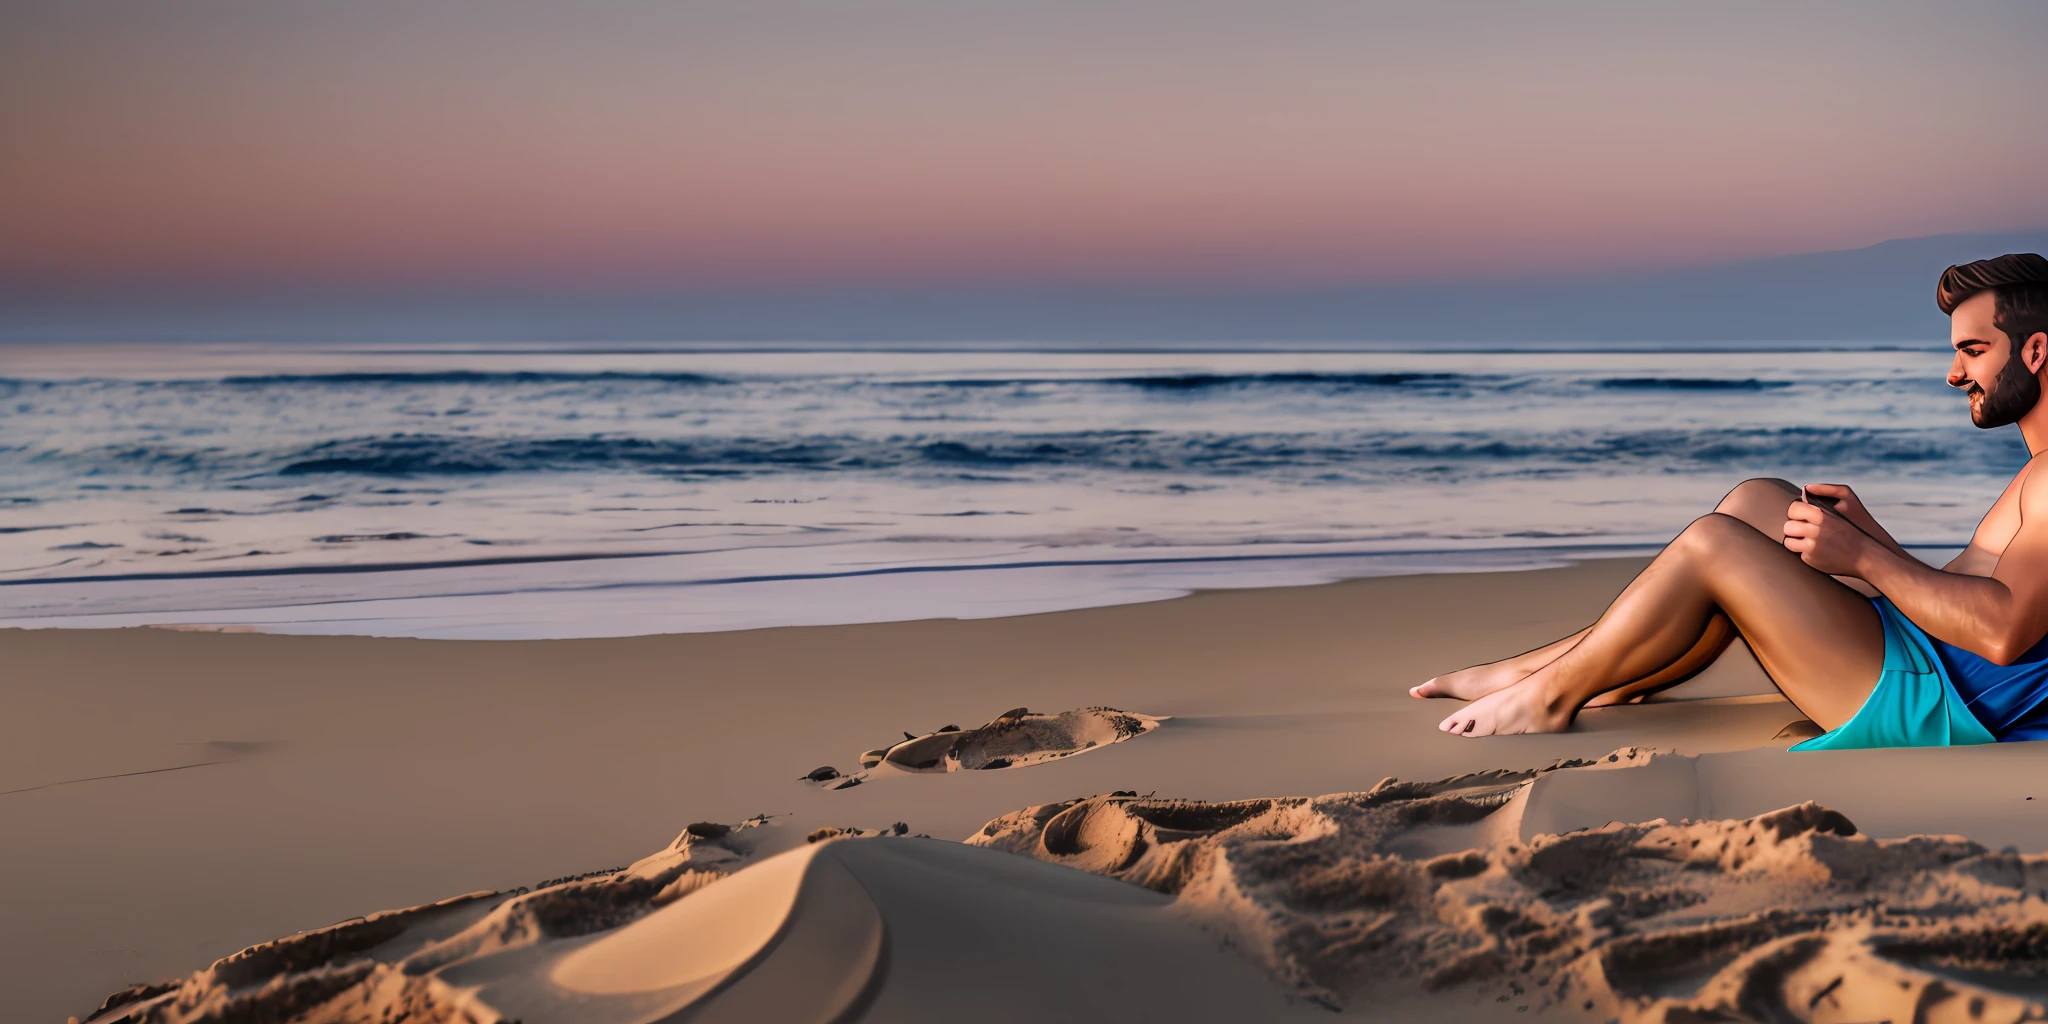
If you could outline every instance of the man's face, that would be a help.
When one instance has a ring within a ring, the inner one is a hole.
[[[1994,428],[2014,423],[2034,408],[2042,393],[2038,377],[2026,369],[2023,361],[2003,331],[1995,325],[1996,296],[1988,290],[1973,295],[1958,306],[1952,316],[1952,341],[1955,352],[1947,382],[1968,392],[1973,424],[1981,428]]]

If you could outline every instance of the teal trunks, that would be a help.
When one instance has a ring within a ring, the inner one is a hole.
[[[1980,722],[1956,687],[1934,641],[1885,599],[1873,601],[1881,618],[1885,646],[1883,666],[1874,690],[1854,716],[1839,728],[1791,746],[1794,751],[1890,747],[1955,746],[1997,742],[1997,738]]]

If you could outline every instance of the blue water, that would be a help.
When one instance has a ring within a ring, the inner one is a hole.
[[[264,628],[475,636],[584,635],[934,614],[993,614],[1160,596],[1198,586],[1304,581],[1381,572],[1532,564],[1530,552],[1637,550],[1663,541],[1745,475],[1852,482],[1903,540],[1957,544],[2026,455],[2016,432],[1975,430],[1932,345],[1927,351],[1182,353],[886,352],[371,352],[276,346],[0,349],[0,620],[19,624],[256,623]],[[847,579],[902,577],[839,594]],[[940,587],[934,569],[978,571]]]

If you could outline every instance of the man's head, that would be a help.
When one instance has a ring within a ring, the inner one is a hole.
[[[1937,304],[1952,320],[1952,341],[1955,352],[1947,382],[1969,392],[1973,423],[1984,429],[2017,422],[2036,406],[2042,393],[2041,372],[2048,363],[2048,260],[2037,254],[2012,254],[1947,268],[1937,286]]]

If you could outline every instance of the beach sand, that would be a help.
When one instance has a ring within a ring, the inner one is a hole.
[[[1368,1016],[1658,1018],[1687,1002],[1799,1017],[1877,1020],[1901,999],[1999,1014],[2037,998],[2048,871],[2029,856],[2048,849],[2048,745],[1790,754],[1787,727],[1802,720],[1740,649],[1657,703],[1587,711],[1565,735],[1464,739],[1434,730],[1453,702],[1412,700],[1405,688],[1434,674],[1527,649],[1587,624],[1642,563],[1605,561],[1533,572],[1381,578],[1038,615],[580,641],[454,642],[135,629],[0,631],[0,995],[9,1020],[83,1019],[123,985],[174,980],[137,1019],[211,1019],[255,998],[300,1000],[312,1020],[365,1019],[399,1006],[426,1020],[653,1020],[689,1007],[694,1019],[1282,1019],[1340,1011]],[[419,909],[267,946],[273,940],[396,907]]]

